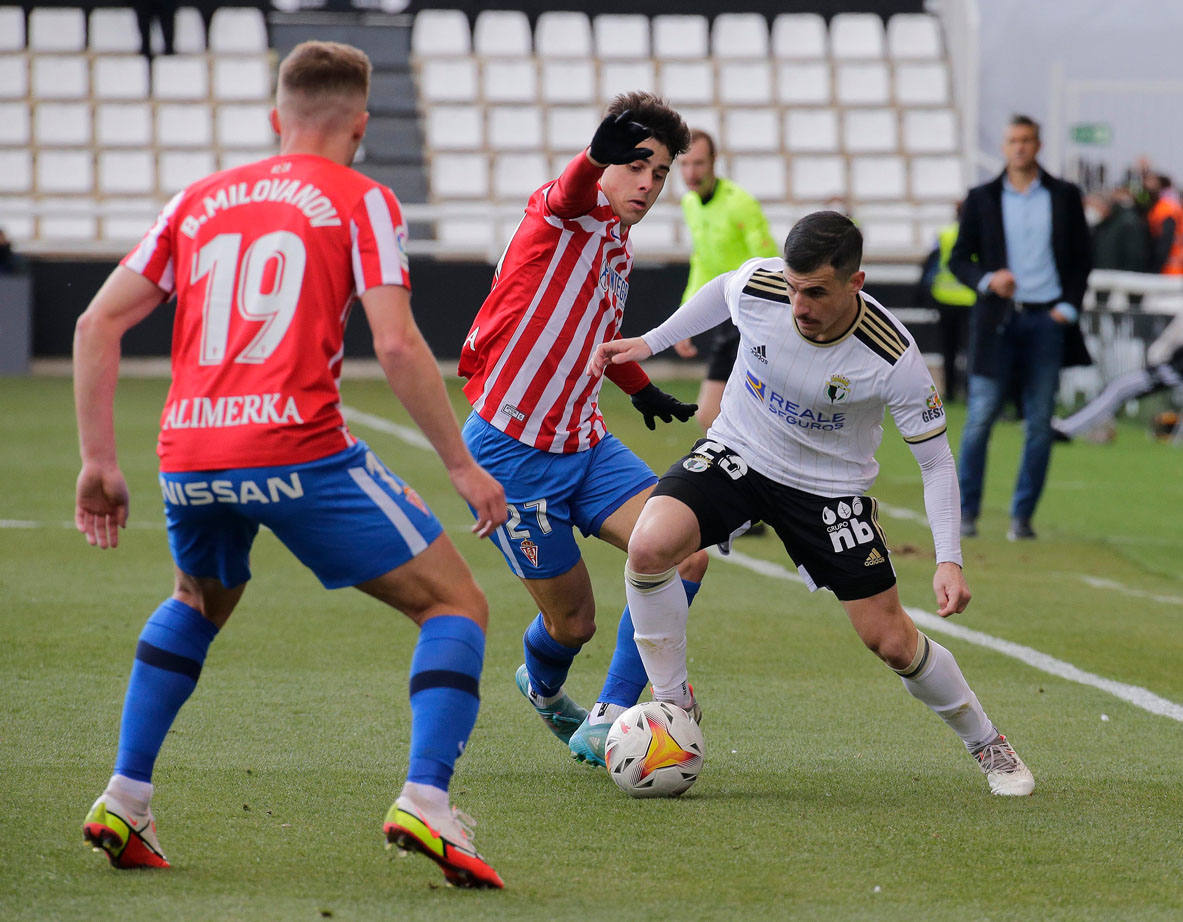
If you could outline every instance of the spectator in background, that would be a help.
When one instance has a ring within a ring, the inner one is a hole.
[[[1148,227],[1136,208],[1132,195],[1128,189],[1119,186],[1105,195],[1090,196],[1090,202],[1099,219],[1092,230],[1094,268],[1141,272],[1147,271],[1150,258],[1150,241]]]
[[[1145,184],[1152,203],[1147,218],[1153,245],[1150,266],[1151,271],[1169,275],[1183,275],[1183,208],[1169,176],[1152,173],[1146,177]]]
[[[9,275],[20,274],[25,270],[24,261],[13,247],[11,242],[3,228],[0,228],[0,275]]]
[[[976,292],[960,282],[950,269],[948,261],[958,234],[963,202],[958,202],[956,210],[957,220],[939,229],[936,244],[922,267],[920,289],[914,299],[916,303],[935,307],[939,312],[939,326],[944,373],[943,392],[946,400],[954,399],[964,388],[961,374],[958,368],[958,360],[967,337],[970,309],[977,299]]]
[[[136,0],[134,5],[141,39],[141,54],[150,60],[153,55],[151,37],[151,27],[154,20],[159,22],[163,41],[162,50],[164,55],[172,55],[174,51],[174,23],[178,4],[177,0]]]
[[[1025,115],[1014,115],[1006,130],[1002,147],[1007,167],[996,179],[971,189],[965,201],[957,238],[950,255],[950,267],[959,280],[979,292],[972,314],[967,418],[961,441],[959,465],[963,536],[976,536],[990,432],[1014,383],[1019,386],[1025,423],[1025,442],[1011,505],[1011,526],[1007,536],[1013,540],[1036,538],[1031,521],[1045,482],[1053,439],[1051,425],[1061,366],[1090,363],[1078,325],[1091,264],[1090,240],[1079,187],[1046,173],[1036,160],[1040,147],[1039,124]]]
[[[693,243],[688,282],[682,298],[683,304],[710,280],[741,265],[751,258],[776,256],[778,251],[759,203],[746,191],[730,180],[717,176],[715,172],[716,148],[712,137],[702,130],[691,131],[691,146],[680,162],[681,176],[688,189],[680,201]],[[706,376],[698,392],[696,420],[705,433],[719,412],[722,395],[736,358],[740,332],[729,320],[714,330]],[[684,358],[695,357],[698,348],[688,339],[676,344],[676,352]]]

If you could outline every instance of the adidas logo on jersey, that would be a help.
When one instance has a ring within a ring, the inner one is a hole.
[[[883,563],[886,559],[877,548],[873,548],[863,564],[867,567]]]
[[[767,364],[766,347],[764,344],[752,347],[751,352],[754,358],[763,364]]]

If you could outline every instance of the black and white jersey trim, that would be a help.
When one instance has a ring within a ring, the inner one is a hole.
[[[764,299],[786,304],[790,303],[788,291],[788,284],[784,276],[780,273],[763,269],[756,269],[751,276],[743,289],[743,293]]]
[[[896,363],[911,343],[902,330],[878,307],[863,299],[864,309],[853,331],[856,338],[891,365]]]

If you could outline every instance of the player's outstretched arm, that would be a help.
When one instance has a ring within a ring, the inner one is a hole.
[[[129,495],[125,479],[118,466],[114,425],[114,398],[120,359],[120,342],[125,332],[146,317],[165,297],[165,291],[132,270],[119,266],[111,274],[76,323],[73,350],[74,394],[82,467],[76,483],[75,525],[91,545],[105,548],[118,546],[118,529],[127,526]]]
[[[651,356],[652,352],[641,336],[625,339],[616,339],[598,345],[592,354],[587,367],[588,373],[594,376],[603,375],[608,364],[623,364],[628,362],[641,361]]]
[[[360,297],[373,335],[375,353],[393,391],[440,456],[456,491],[475,511],[477,521],[471,530],[480,537],[486,536],[507,519],[504,491],[499,483],[475,462],[463,440],[434,357],[413,319],[410,307],[410,292],[405,287],[385,285],[368,290]]]

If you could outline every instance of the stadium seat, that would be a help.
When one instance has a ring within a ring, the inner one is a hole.
[[[787,195],[784,157],[779,155],[735,154],[730,159],[730,178],[760,201],[776,201],[785,199]]]
[[[218,153],[218,170],[224,170],[256,162],[276,155],[277,151],[274,147],[269,148],[248,148],[240,150],[223,150]]]
[[[31,136],[29,106],[23,102],[0,102],[0,146],[24,146],[29,144]]]
[[[718,145],[727,150],[739,153],[772,152],[779,151],[781,146],[781,120],[777,110],[770,108],[734,108],[724,107],[723,112],[723,127]]]
[[[265,55],[233,56],[214,57],[212,75],[212,95],[215,99],[234,100],[270,100],[272,93],[272,79],[270,59]]]
[[[425,110],[425,132],[427,145],[430,150],[467,150],[484,149],[484,116],[481,107],[473,105],[432,105]]]
[[[678,244],[677,232],[680,219],[670,219],[663,213],[651,213],[645,220],[631,227],[629,231],[629,237],[639,258],[645,258],[647,254],[674,249]]]
[[[890,98],[887,66],[883,63],[876,61],[860,62],[838,64],[836,68],[835,83],[835,95],[838,102],[844,105],[880,105],[887,104]]]
[[[93,186],[93,157],[90,150],[74,150],[42,149],[37,153],[35,178],[37,191],[43,194],[80,193],[91,193]]]
[[[66,7],[35,7],[29,11],[27,39],[29,50],[36,52],[82,52],[86,46],[86,23],[84,11],[80,8]]]
[[[914,153],[946,153],[955,151],[957,147],[957,124],[954,112],[949,109],[915,109],[903,111],[903,137],[905,150]]]
[[[88,45],[92,52],[134,53],[140,51],[141,47],[140,35],[135,11],[129,7],[97,7],[90,12],[89,22]]]
[[[721,105],[767,105],[773,102],[772,69],[768,61],[725,60],[718,63],[718,98]]]
[[[4,229],[11,240],[31,240],[37,237],[35,220],[33,216],[34,200],[29,197],[0,194],[0,210],[0,214],[4,215]],[[3,151],[0,151],[0,171],[4,168]],[[0,177],[0,193],[3,188],[3,179]]]
[[[711,51],[715,60],[734,58],[746,58],[767,59],[769,52],[769,38],[767,21],[761,13],[721,13],[715,18],[711,33]]]
[[[172,150],[162,150],[158,155],[159,190],[168,198],[190,184],[212,173],[216,167],[213,150],[176,151]]]
[[[884,46],[884,29],[882,19],[875,13],[837,13],[830,22],[830,43],[831,55],[836,60],[883,58]]]
[[[443,215],[436,221],[436,239],[441,246],[456,252],[485,252],[493,249],[496,244],[493,221],[476,215]]]
[[[538,150],[544,146],[543,129],[543,114],[538,106],[494,106],[487,110],[488,145],[493,151],[506,150]]]
[[[588,103],[596,100],[596,78],[594,62],[590,59],[582,60],[559,60],[544,58],[540,60],[540,85],[543,101],[552,104],[565,104]]]
[[[86,242],[90,242],[96,237],[97,221],[93,215],[84,213],[93,206],[89,199],[75,197],[67,199],[43,199],[38,203],[43,210],[39,222],[39,236],[43,239]]]
[[[469,103],[477,96],[477,68],[474,60],[467,58],[455,59],[430,59],[422,61],[419,70],[419,89],[425,103],[430,104],[445,102]]]
[[[202,55],[178,55],[154,57],[151,65],[152,77],[152,94],[154,98],[165,100],[203,100],[209,97],[209,70],[208,59]]]
[[[654,17],[652,23],[653,56],[661,60],[678,59],[689,59],[697,61],[709,57],[709,37],[707,21],[704,16],[684,14],[662,14]]]
[[[586,13],[570,11],[544,11],[538,17],[535,29],[534,44],[536,54],[543,58],[568,58],[591,59],[593,47],[591,25]]]
[[[488,159],[485,154],[453,153],[443,153],[432,156],[430,170],[431,195],[435,199],[487,199],[489,194]]]
[[[714,102],[714,79],[712,63],[708,60],[702,61],[666,61],[661,63],[659,70],[658,93],[670,101],[674,106],[710,104]]]
[[[777,65],[777,82],[776,86],[777,98],[783,105],[828,105],[832,99],[830,66],[828,62],[784,62]]]
[[[844,157],[836,156],[811,156],[801,155],[792,157],[789,164],[792,198],[798,201],[821,201],[834,197],[846,196],[846,169]]]
[[[39,102],[33,107],[34,136],[39,147],[63,147],[87,145],[92,141],[92,122],[90,104],[83,102]]]
[[[218,146],[222,148],[241,149],[268,149],[273,152],[279,142],[269,122],[270,105],[256,103],[252,104],[218,105],[215,114],[215,125]],[[162,143],[168,143],[170,139],[162,138]]]
[[[550,108],[547,112],[546,123],[546,146],[550,151],[564,153],[563,167],[575,152],[586,147],[600,121],[600,113],[598,109],[590,106],[563,106]]]
[[[888,20],[886,35],[888,54],[895,59],[936,59],[941,57],[943,52],[939,23],[935,16],[922,13],[897,13]]]
[[[152,105],[143,101],[140,103],[106,103],[95,105],[95,135],[97,144],[101,147],[145,147],[151,145],[154,138]]]
[[[155,197],[119,195],[111,197],[104,207],[100,235],[103,240],[121,242],[124,249],[131,243],[139,240],[152,225],[158,210]]]
[[[926,63],[920,62],[907,62],[896,65],[894,75],[894,92],[896,105],[902,106],[949,105],[949,81],[947,68],[943,62]]]
[[[193,7],[182,7],[177,10],[174,21],[174,51],[178,54],[202,54],[207,51],[206,30],[205,22],[199,10]],[[158,25],[154,23],[154,34]]]
[[[15,51],[23,51],[26,46],[26,19],[24,9],[19,6],[0,6],[0,52]]]
[[[452,9],[423,9],[416,14],[411,29],[411,53],[418,57],[449,56],[453,55],[460,56],[469,54],[472,49],[472,39],[468,17],[463,11]]]
[[[92,74],[92,94],[97,99],[125,99],[132,100],[148,98],[150,90],[147,60],[139,55],[99,55],[94,58]]]
[[[844,112],[843,121],[843,148],[849,153],[894,152],[899,146],[897,110],[890,108],[876,108],[874,109],[849,109]]]
[[[941,199],[954,202],[964,197],[967,188],[964,179],[961,159],[955,156],[918,156],[911,159],[911,194],[914,199],[923,200]]]
[[[810,60],[825,59],[829,58],[829,39],[825,21],[818,13],[781,13],[774,18],[771,33],[772,55],[779,59],[806,59]]]
[[[717,108],[711,107],[698,107],[688,106],[686,107],[679,107],[679,111],[689,128],[705,131],[717,139],[721,136],[722,127]]]
[[[520,10],[496,10],[484,9],[477,14],[473,32],[473,51],[478,55],[486,57],[507,57],[522,58],[532,54],[532,38],[528,17]]]
[[[486,103],[531,103],[537,100],[537,75],[535,59],[531,56],[523,60],[506,58],[502,59],[486,59],[481,64],[481,89]]]
[[[547,174],[548,166],[546,155],[539,153],[530,154],[522,153],[495,156],[492,169],[494,198],[516,204],[525,202],[530,195],[549,178]]]
[[[183,148],[207,148],[212,145],[213,137],[211,113],[209,105],[201,103],[170,103],[156,106],[156,137],[161,145]]]
[[[601,62],[599,80],[601,102],[606,102],[619,93],[632,91],[639,88],[655,86],[655,69],[653,61],[647,60],[609,60]]]
[[[860,212],[859,226],[864,237],[866,249],[871,252],[902,251],[912,251],[915,245],[915,226],[909,219],[871,218]]]
[[[15,99],[22,99],[27,96],[29,88],[29,58],[23,54],[0,54],[0,98]]]
[[[256,7],[235,7],[226,6],[215,9],[210,19],[207,41],[209,50],[216,54],[265,54],[269,46],[265,19],[262,10]]]
[[[902,157],[890,155],[852,157],[850,165],[850,193],[857,201],[890,200],[903,199],[907,194],[905,165]]]
[[[633,14],[598,14],[593,21],[593,34],[596,57],[602,61],[621,58],[628,59],[648,59],[651,53],[650,40],[650,22],[648,16]]]
[[[580,151],[566,151],[558,153],[552,153],[549,158],[548,163],[550,168],[544,181],[556,178],[560,175],[573,158]]]
[[[53,99],[72,99],[85,98],[90,91],[90,77],[87,57],[78,55],[36,55],[31,58],[31,94],[34,98]]]
[[[130,194],[150,195],[156,191],[156,170],[155,157],[150,150],[103,151],[98,154],[98,191],[101,196],[110,196]],[[142,226],[141,233],[147,228]]]
[[[27,150],[5,149],[0,149],[0,192],[9,193],[24,193],[31,190],[33,173],[32,158],[31,152]]]
[[[813,152],[837,152],[839,147],[838,115],[834,109],[791,109],[786,113],[784,127],[784,140],[785,148],[790,151]]]

